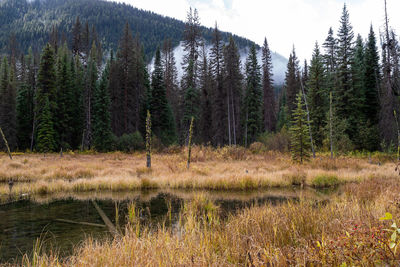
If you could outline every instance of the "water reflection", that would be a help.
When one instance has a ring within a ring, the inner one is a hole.
[[[168,190],[164,191],[114,192],[65,193],[41,196],[40,195],[6,204],[0,204],[0,263],[8,262],[20,259],[23,254],[31,252],[37,239],[41,239],[44,250],[58,251],[61,256],[66,256],[71,253],[72,249],[89,236],[98,240],[107,239],[112,237],[102,218],[92,203],[93,199],[102,211],[117,228],[123,229],[126,221],[128,206],[132,201],[141,212],[141,219],[152,228],[165,221],[170,206],[172,217],[172,225],[178,220],[178,215],[184,202],[189,201],[197,194],[202,194],[220,206],[222,216],[251,205],[266,203],[275,204],[284,201],[305,198],[317,199],[325,197],[312,189],[302,190],[294,189],[244,192],[197,192]]]

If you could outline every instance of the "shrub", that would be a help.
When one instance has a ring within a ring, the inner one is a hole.
[[[126,152],[131,152],[135,150],[140,150],[144,149],[144,142],[143,138],[140,133],[137,130],[135,133],[127,134],[125,134],[118,138],[119,137],[114,137],[114,142],[116,142],[116,146],[117,150],[123,151]]]
[[[319,188],[328,187],[332,187],[336,186],[340,184],[340,180],[338,179],[336,175],[327,175],[323,174],[315,177],[312,181],[312,186],[315,187]]]
[[[263,143],[266,149],[267,150],[278,151],[282,152],[286,152],[289,150],[290,138],[290,137],[286,128],[282,128],[281,132],[275,133],[270,133],[266,132],[262,134],[258,137],[258,142]]]
[[[249,148],[252,153],[257,154],[262,152],[265,148],[264,144],[260,142],[255,142],[251,144]]]

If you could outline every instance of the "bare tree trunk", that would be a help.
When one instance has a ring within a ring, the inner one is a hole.
[[[315,153],[315,149],[314,147],[312,133],[311,129],[310,118],[308,106],[306,96],[303,85],[302,81],[301,83],[301,87],[303,94],[304,99],[307,113],[307,123],[308,125],[310,138],[312,151],[313,153],[313,158],[317,157],[316,156]]]
[[[245,132],[245,147],[247,147],[248,131],[248,112],[246,109],[246,117]]]
[[[0,128],[0,133],[6,146],[8,155],[12,161],[12,158],[13,160],[11,153],[8,142],[5,136],[1,127]]]
[[[190,168],[191,156],[192,141],[193,131],[194,121],[194,117],[192,117],[190,126],[189,130],[189,134],[188,149],[187,167],[188,170]]]

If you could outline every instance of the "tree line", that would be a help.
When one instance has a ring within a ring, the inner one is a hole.
[[[315,149],[334,148],[337,152],[356,149],[374,151],[394,143],[397,139],[396,122],[393,111],[398,110],[399,50],[397,39],[393,31],[383,37],[386,47],[382,51],[382,64],[380,60],[376,38],[372,25],[366,41],[359,35],[355,40],[347,9],[344,5],[337,37],[331,28],[323,45],[323,53],[316,42],[310,66],[306,61],[302,69],[294,49],[290,56],[283,90],[277,95],[273,85],[271,52],[266,38],[261,49],[261,62],[257,56],[258,50],[254,44],[249,48],[246,61],[242,65],[237,44],[232,36],[225,42],[216,24],[212,34],[211,49],[206,45],[197,10],[189,10],[183,34],[184,55],[182,64],[183,74],[180,81],[174,53],[174,42],[170,39],[165,39],[155,52],[153,70],[149,71],[145,57],[145,48],[138,34],[133,35],[129,23],[125,24],[116,51],[105,56],[95,27],[82,23],[78,16],[71,30],[69,40],[62,38],[55,27],[51,30],[49,41],[38,56],[30,49],[26,55],[12,51],[2,60],[0,78],[0,123],[12,149],[46,152],[73,149],[106,151],[115,150],[131,150],[143,148],[147,113],[151,114],[152,132],[157,141],[164,146],[176,144],[183,145],[188,142],[188,133],[193,119],[193,143],[217,146],[234,145],[248,146],[258,140],[265,133],[291,132],[293,149],[303,149],[308,147],[310,140]]]

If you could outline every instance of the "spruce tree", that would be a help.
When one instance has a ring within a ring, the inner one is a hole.
[[[12,67],[9,66],[8,61],[5,56],[1,65],[0,88],[0,124],[7,139],[9,145],[11,149],[15,149],[16,145],[16,109],[16,81],[15,74]],[[1,143],[2,148],[6,148],[5,144]]]
[[[210,67],[212,75],[213,81],[213,110],[212,114],[213,132],[213,141],[214,145],[218,146],[222,146],[233,139],[229,135],[229,131],[227,123],[228,117],[226,91],[223,82],[223,45],[220,32],[218,28],[216,23],[213,34],[213,41],[210,56]]]
[[[113,138],[112,137],[111,123],[110,106],[110,98],[108,89],[109,79],[109,73],[110,63],[108,63],[102,75],[99,85],[95,89],[93,97],[93,145],[96,150],[101,152],[105,152],[111,150]]]
[[[351,106],[354,96],[354,90],[352,80],[352,73],[351,68],[354,51],[353,42],[354,34],[349,19],[349,14],[346,5],[344,6],[340,22],[341,24],[338,34],[338,47],[336,52],[337,68],[337,82],[334,93],[334,104],[338,117],[348,121],[348,127],[353,127],[349,121],[351,113],[352,105]],[[352,139],[355,133],[354,129],[347,128],[346,132],[350,137]]]
[[[151,106],[150,110],[152,115],[152,130],[155,135],[160,138],[162,143],[166,145],[170,145],[176,142],[176,135],[175,124],[172,111],[167,99],[162,65],[161,62],[161,56],[159,48],[157,48],[155,59],[154,70],[152,75],[151,90],[152,97]]]
[[[272,70],[273,64],[272,66],[272,61],[271,54],[266,37],[262,49],[262,68],[263,72],[262,76],[263,90],[263,107],[264,131],[270,132],[275,131],[276,127],[276,116],[275,97],[274,92],[272,74],[273,76]]]
[[[309,78],[307,85],[309,109],[310,115],[310,120],[314,122],[311,125],[312,133],[315,143],[317,147],[321,147],[323,142],[324,134],[323,129],[326,125],[326,121],[327,103],[328,103],[327,98],[326,83],[324,67],[323,62],[323,58],[320,52],[319,47],[317,42],[315,46],[311,62]]]
[[[289,113],[288,115],[290,116],[292,111],[295,109],[296,105],[296,96],[301,89],[301,83],[300,85],[301,80],[298,60],[296,55],[295,48],[293,48],[293,50],[291,54],[290,53],[289,61],[288,61],[286,74],[285,81],[286,101]]]
[[[54,128],[54,117],[56,113],[57,104],[56,106],[57,94],[56,80],[55,59],[54,52],[51,46],[48,43],[43,50],[38,75],[38,87],[35,96],[35,101],[36,105],[35,109],[37,124],[37,129],[36,148],[42,152],[48,152],[56,149],[56,134]]]
[[[245,144],[246,146],[250,144],[255,141],[258,136],[262,131],[263,126],[262,119],[262,97],[261,78],[260,67],[258,64],[256,51],[255,44],[250,49],[246,64],[246,90],[244,104],[244,113],[243,111],[244,118]]]
[[[295,109],[292,114],[292,121],[290,129],[291,140],[291,144],[292,160],[302,163],[310,157],[310,150],[311,148],[309,136],[309,131],[307,123],[307,115],[304,109],[303,96],[301,92],[298,92],[296,99],[297,105]]]
[[[37,146],[36,144],[37,151],[45,153],[53,151],[56,149],[55,134],[52,115],[49,101],[47,95],[44,95],[43,100],[42,100],[44,104],[41,109],[40,116],[38,121],[37,140]]]
[[[224,81],[225,91],[227,95],[228,121],[228,126],[229,136],[231,136],[229,145],[236,145],[241,138],[242,132],[240,128],[241,122],[240,123],[241,112],[240,108],[242,104],[243,92],[243,76],[241,72],[241,68],[240,55],[238,49],[234,40],[231,35],[230,37],[229,43],[225,46],[224,51],[224,71]]]

